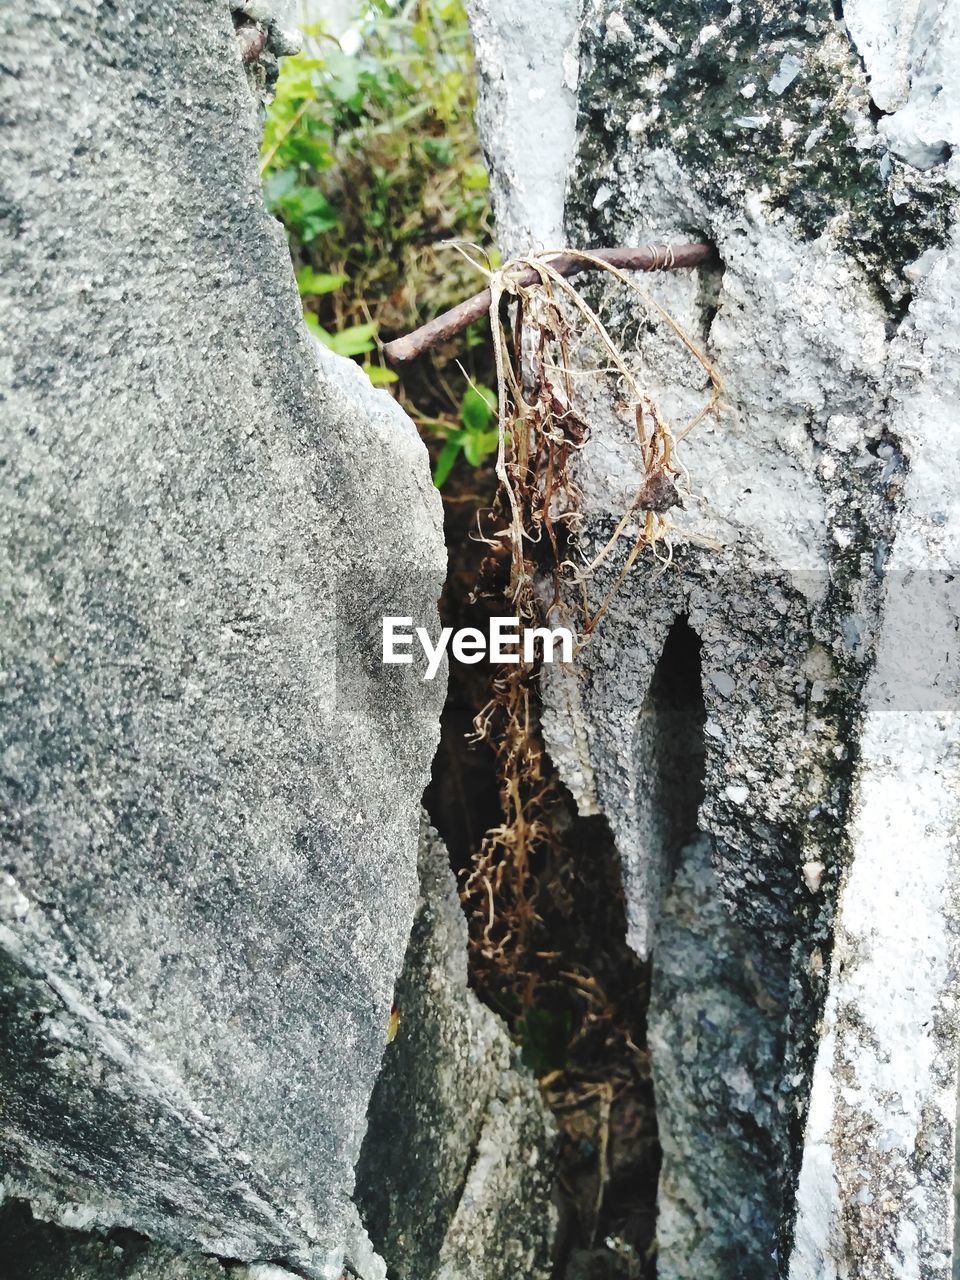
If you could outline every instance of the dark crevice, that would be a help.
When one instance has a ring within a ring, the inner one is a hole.
[[[556,1190],[560,1213],[556,1280],[650,1280],[656,1273],[656,1229],[660,1150],[647,1039],[650,968],[627,945],[622,869],[612,833],[603,817],[580,817],[569,794],[558,783],[550,853],[536,869],[536,909],[541,929],[532,956],[518,957],[527,998],[518,1000],[515,984],[492,990],[487,977],[479,993],[506,1020],[556,1117],[560,1135]],[[669,632],[639,721],[635,741],[643,811],[640,817],[658,873],[655,895],[668,890],[685,848],[696,836],[704,786],[704,703],[701,680],[701,641],[685,617],[679,617]],[[447,842],[455,870],[462,874],[484,829],[499,821],[494,754],[483,744],[469,746],[463,734],[487,690],[475,668],[452,668],[441,743],[426,804]],[[476,613],[456,584],[462,546],[453,541],[444,623],[464,625],[457,600],[476,623]]]
[[[559,955],[555,968],[581,973],[596,987],[597,997],[590,1002],[561,982],[544,983],[546,1008],[569,1009],[573,1033],[564,1064],[565,1076],[544,1093],[553,1108],[561,1135],[557,1182],[561,1219],[556,1280],[653,1280],[656,1274],[656,1224],[660,1147],[647,1041],[647,1013],[650,989],[650,964],[640,960],[627,944],[622,869],[612,833],[603,817],[580,818],[571,799],[564,793],[569,828],[564,836],[565,857],[557,869],[557,886],[553,891],[554,913],[546,918]]]
[[[649,1040],[663,1154],[665,1191],[658,1215],[659,1251],[667,1275],[708,1274],[733,1280],[766,1280],[777,1241],[781,1207],[776,1191],[785,1127],[778,1108],[786,1007],[787,955],[777,956],[767,940],[743,928],[725,900],[716,870],[714,842],[698,826],[705,788],[706,746],[700,639],[683,616],[673,624],[652,681],[635,738],[636,783],[645,805],[638,815],[651,871],[648,890],[658,903],[649,1016]]]
[[[536,926],[524,950],[511,957],[494,983],[489,967],[471,965],[471,981],[481,998],[506,1021],[524,1062],[540,1081],[542,1096],[555,1115],[559,1136],[554,1196],[560,1211],[555,1270],[556,1280],[651,1280],[655,1273],[656,1196],[660,1155],[646,1038],[649,968],[628,946],[621,865],[612,835],[603,817],[581,817],[568,791],[553,777],[549,838],[539,852],[530,883]],[[441,722],[441,739],[424,805],[444,841],[461,882],[486,832],[501,821],[495,756],[488,744],[467,741],[473,718],[489,698],[490,667],[451,664],[447,698]],[[481,469],[461,479],[471,493],[458,493],[455,480],[444,490],[449,573],[441,604],[443,625],[486,627],[486,616],[506,612],[501,600],[471,600],[485,548],[471,540],[478,506],[494,492],[493,469]],[[659,673],[664,715],[681,715],[685,696],[677,691],[672,663],[686,664],[684,645],[693,634],[679,626]],[[678,832],[700,801],[692,792],[681,804]],[[663,768],[674,767],[668,752]]]
[[[424,804],[431,821],[447,847],[455,870],[465,868],[490,825],[498,820],[499,806],[494,754],[488,743],[468,744],[474,718],[487,701],[493,669],[487,661],[476,665],[450,664],[446,698],[442,712],[440,742],[433,761],[431,781],[424,795]],[[501,611],[496,601],[472,599],[487,548],[474,540],[478,510],[491,506],[496,490],[496,477],[491,465],[471,471],[455,470],[442,491],[444,499],[444,532],[448,553],[448,571],[439,606],[442,625],[456,627],[474,626],[486,631],[488,617]]]
[[[96,1276],[104,1280],[132,1280],[147,1273],[158,1275],[169,1266],[171,1275],[193,1273],[192,1266],[198,1271],[206,1264],[213,1276],[213,1264],[219,1264],[227,1274],[236,1261],[201,1253],[175,1250],[128,1228],[118,1227],[101,1233],[76,1230],[34,1217],[27,1201],[10,1199],[0,1206],[0,1280],[57,1280],[69,1276]]]
[[[885,335],[888,343],[893,341],[897,336],[904,322],[908,317],[914,298],[914,294],[912,288],[906,288],[898,299],[890,301],[885,319]]]
[[[26,1200],[9,1199],[0,1206],[0,1280],[63,1280],[67,1277],[96,1277],[100,1280],[137,1280],[144,1275],[213,1276],[221,1269],[225,1278],[249,1270],[251,1261],[169,1245],[124,1226],[97,1231],[78,1230],[34,1216],[31,1206]],[[279,1268],[290,1275],[308,1280],[306,1274],[287,1258],[260,1259],[261,1265]]]
[[[670,630],[652,679],[634,738],[635,767],[638,784],[638,826],[651,868],[651,907],[656,910],[660,898],[674,878],[682,848],[697,834],[699,809],[704,797],[705,746],[704,741],[705,708],[702,687],[700,638],[682,615]]]
[[[701,329],[703,344],[709,351],[711,329],[719,309],[724,273],[724,268],[721,262],[703,265],[695,272],[698,290],[697,306],[701,319]],[[709,237],[700,235],[698,238],[705,239]]]

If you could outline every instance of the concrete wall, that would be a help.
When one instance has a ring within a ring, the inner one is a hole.
[[[471,7],[485,89],[481,120],[507,250],[709,239],[718,247],[715,267],[643,281],[709,355],[725,385],[720,419],[702,423],[682,445],[685,510],[675,514],[673,567],[640,564],[630,575],[574,679],[552,678],[546,692],[547,744],[582,812],[606,814],[621,854],[631,944],[655,963],[651,1038],[664,1157],[658,1230],[660,1277],[948,1277],[953,1274],[954,1135],[957,1099],[956,752],[960,437],[956,417],[960,317],[956,247],[957,5],[672,6],[641,0],[525,5],[478,0]],[[578,461],[585,557],[604,544],[641,482],[631,414],[617,411],[618,388],[602,375],[578,377],[579,410],[593,432]],[[708,398],[704,372],[622,285],[587,284],[668,420],[680,428]],[[620,559],[592,589],[599,600],[633,541],[626,538]],[[582,370],[604,363],[588,346],[577,354]]]

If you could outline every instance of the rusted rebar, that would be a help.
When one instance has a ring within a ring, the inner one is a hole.
[[[485,289],[408,334],[383,345],[383,353],[391,364],[401,364],[413,360],[427,350],[460,333],[470,324],[484,317],[489,311],[491,300],[490,289]],[[672,246],[617,247],[589,250],[591,256],[622,270],[651,271],[694,267],[710,260],[716,251],[710,243],[688,243]],[[565,277],[571,277],[583,271],[599,269],[596,263],[572,255],[559,254],[545,258],[552,269]],[[516,278],[520,287],[536,284],[540,278],[536,270],[530,267]]]

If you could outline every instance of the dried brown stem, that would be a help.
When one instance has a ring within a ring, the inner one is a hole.
[[[592,250],[588,259],[568,254],[544,255],[552,271],[563,277],[571,277],[583,271],[599,269],[599,262],[624,270],[650,271],[694,267],[711,259],[715,254],[714,246],[708,243],[690,243],[673,246],[618,247]],[[384,345],[383,353],[391,364],[400,364],[415,359],[424,352],[455,336],[489,312],[491,303],[491,289],[485,289],[408,334]],[[520,286],[534,285],[540,281],[542,275],[532,267],[517,277],[516,284]]]

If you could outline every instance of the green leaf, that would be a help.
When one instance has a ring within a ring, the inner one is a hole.
[[[335,212],[330,204],[320,191],[311,187],[302,187],[297,190],[295,202],[291,196],[289,211],[291,218],[298,224],[297,228],[302,240],[306,243],[319,235],[336,227],[337,219]],[[286,203],[282,206],[284,214],[288,212]]]
[[[288,134],[282,141],[278,153],[271,162],[270,171],[274,172],[279,170],[290,171],[296,176],[298,171],[308,171],[321,172],[330,168],[335,161],[327,139],[322,136],[313,136],[305,131]]]
[[[454,151],[451,142],[445,138],[425,138],[423,142],[424,151],[428,158],[436,164],[445,167],[451,165],[454,160]]]
[[[298,184],[298,176],[296,170],[290,169],[285,169],[271,172],[264,182],[264,195],[267,205],[272,207],[291,194],[296,188]]]
[[[295,170],[283,170],[271,175],[265,185],[264,192],[267,204],[271,211],[280,214],[286,225],[294,231],[304,243],[337,226],[337,219],[335,211],[321,191],[314,187],[300,184]]]
[[[459,441],[451,438],[446,443],[438,456],[433,475],[434,485],[438,488],[442,487],[449,475],[459,455],[461,448]]]
[[[467,165],[464,171],[463,184],[466,190],[487,190],[489,186],[489,178],[485,166],[479,163]]]
[[[461,408],[461,420],[466,430],[479,432],[484,431],[488,426],[496,408],[497,402],[495,393],[488,388],[471,384],[464,395]]]
[[[309,331],[322,342],[327,346],[330,346],[330,340],[332,336],[326,329],[321,326],[315,314],[304,309],[304,321]]]
[[[383,366],[370,363],[366,363],[363,367],[373,385],[378,386],[389,385],[399,380],[398,374],[394,371]]]
[[[337,51],[331,51],[325,59],[329,76],[327,86],[332,97],[342,104],[347,105],[356,110],[362,105],[362,93],[360,85],[360,69],[356,58]]]
[[[330,348],[338,354],[346,356],[354,356],[364,354],[374,349],[377,326],[374,322],[350,327],[330,336],[326,343]]]
[[[485,432],[469,431],[464,433],[463,449],[466,456],[471,465],[477,466],[481,464],[484,458],[497,450],[499,442],[499,432],[495,430]]]
[[[365,354],[374,349],[377,324],[367,324],[350,327],[337,333],[332,333],[323,327],[312,312],[304,310],[304,320],[310,332],[331,350],[340,355],[347,357]],[[390,374],[389,369],[383,373]]]
[[[463,442],[463,450],[468,462],[473,466],[478,466],[482,462],[484,454],[482,446],[482,433],[471,430],[466,432]]]
[[[297,272],[297,282],[301,296],[315,296],[333,292],[347,282],[347,277],[342,274],[328,274],[316,272],[313,268],[306,266]]]

